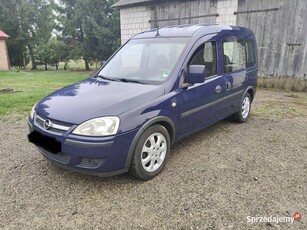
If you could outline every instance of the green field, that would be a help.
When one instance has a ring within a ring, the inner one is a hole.
[[[86,78],[90,75],[90,72],[86,72],[58,71],[32,71],[28,72],[20,71],[6,71],[4,72],[0,72],[0,116],[6,115],[17,114],[27,114],[30,112],[31,108],[38,100],[47,95],[58,89],[70,84],[77,82]],[[13,90],[13,92],[9,92]]]
[[[80,71],[85,70],[85,64],[83,60],[70,60],[67,64],[67,70],[72,71]],[[100,61],[94,62],[94,61],[89,63],[90,69],[94,71],[95,70],[99,69],[101,66],[101,65]],[[59,70],[64,70],[64,66],[65,64],[64,62],[60,62],[59,65]],[[53,65],[48,64],[48,70],[56,70],[55,66]],[[43,65],[37,65],[38,70],[45,70],[45,66]],[[26,67],[26,69],[30,70],[32,66],[31,67],[31,63],[29,63]]]

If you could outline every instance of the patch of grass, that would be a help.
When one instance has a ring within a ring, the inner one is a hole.
[[[76,71],[85,71],[85,64],[84,60],[80,59],[78,60],[72,60],[68,61],[67,66],[66,65],[67,70]],[[101,61],[100,61],[96,60],[98,61],[93,61],[89,63],[90,69],[92,70],[96,70],[100,68],[101,66]],[[61,70],[64,70],[65,62],[60,62],[58,67],[60,71]],[[56,69],[55,65],[49,64],[47,65],[49,71],[52,70],[56,70]],[[43,65],[37,65],[38,70],[45,70],[45,66]],[[27,70],[30,70],[32,66],[31,67],[31,63],[29,63],[26,67]]]
[[[83,60],[71,60],[68,62],[67,69],[72,70],[84,70],[85,68],[85,64]],[[101,62],[99,61],[95,62],[90,62],[89,65],[91,70],[96,70],[100,68],[101,66]],[[60,64],[60,68],[64,68],[65,63],[61,62]]]
[[[292,94],[285,94],[286,97],[295,98],[300,98],[300,96],[296,94],[290,93]]]
[[[303,79],[296,77],[289,77],[283,76],[285,77],[279,76],[281,77],[259,77],[258,82],[259,88],[264,89],[275,89],[284,91],[301,92],[307,92],[307,78]]]
[[[255,108],[255,107],[252,109],[251,114],[253,116],[265,118],[282,118],[283,116],[283,115],[282,111],[267,104],[265,104],[260,106],[259,106]]]
[[[12,89],[20,92],[8,93],[0,93],[0,115],[21,114],[28,114],[30,111],[32,106],[40,99],[56,90],[73,83],[87,78],[90,74],[89,72],[81,72],[59,71],[33,71],[29,72],[19,71],[5,71],[0,73],[0,89]]]
[[[283,101],[285,100],[279,101],[269,100],[264,102],[259,106],[253,108],[251,114],[254,116],[271,119],[276,119],[291,118],[295,117],[304,116],[306,113],[307,103],[302,101]],[[300,105],[296,107],[295,105]]]

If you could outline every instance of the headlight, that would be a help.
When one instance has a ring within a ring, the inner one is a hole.
[[[120,119],[117,117],[102,117],[100,118],[96,118],[85,122],[79,125],[72,133],[75,134],[85,136],[106,136],[115,135],[117,132],[119,127]]]
[[[33,120],[35,113],[35,108],[38,102],[36,103],[35,104],[32,108],[30,115],[31,120]]]

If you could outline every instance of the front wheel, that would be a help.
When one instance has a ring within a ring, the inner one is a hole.
[[[235,121],[239,123],[243,123],[247,121],[250,113],[251,105],[251,97],[249,93],[246,93],[244,96],[242,101],[240,107],[239,111],[234,114],[233,115],[234,122]]]
[[[159,125],[155,125],[150,127],[143,133],[138,142],[132,159],[129,171],[134,177],[144,180],[148,180],[154,177],[160,173],[163,169],[169,156],[170,150],[170,138],[167,130],[163,126]]]

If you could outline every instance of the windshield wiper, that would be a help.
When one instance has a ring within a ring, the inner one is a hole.
[[[105,80],[114,81],[119,81],[117,79],[111,78],[106,77],[101,75],[95,75],[91,77],[96,78],[100,78]]]
[[[141,84],[147,84],[143,82],[137,80],[124,78],[119,78],[121,79],[117,79],[123,82],[129,82]]]
[[[146,83],[138,81],[138,80],[129,79],[125,78],[111,78],[100,75],[95,75],[91,77],[96,78],[100,78],[106,80],[119,82],[122,81],[120,82],[124,82],[128,83],[129,82],[141,84],[146,84]]]

